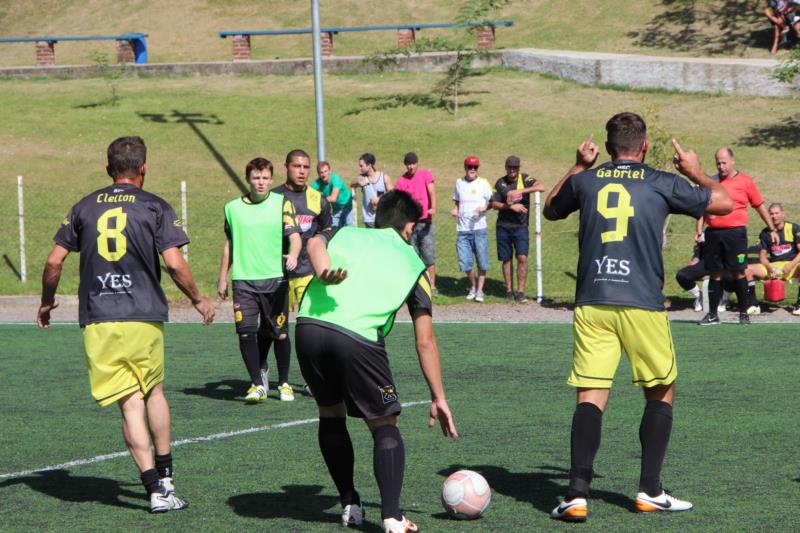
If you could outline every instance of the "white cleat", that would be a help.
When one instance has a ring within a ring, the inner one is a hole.
[[[245,403],[252,404],[263,401],[266,401],[268,397],[266,387],[262,385],[258,385],[250,389],[248,393],[245,397]]]
[[[401,521],[392,518],[384,519],[383,522],[385,533],[409,533],[418,532],[419,530],[417,525],[403,516]]]
[[[188,502],[174,494],[174,486],[171,478],[164,478],[159,481],[159,489],[150,495],[150,513],[163,513],[174,510],[179,510],[188,507]]]
[[[658,497],[651,497],[643,492],[638,492],[636,500],[636,505],[637,511],[642,513],[665,512],[677,512],[689,510],[693,508],[693,504],[689,502],[678,499],[674,497],[668,492],[665,489]]]
[[[293,389],[288,383],[284,383],[280,385],[279,384],[278,389],[281,401],[294,401],[295,398]]]
[[[588,515],[588,506],[586,498],[575,498],[569,501],[564,501],[551,512],[551,518],[571,522],[585,522]]]
[[[365,515],[363,507],[357,504],[349,504],[343,508],[341,516],[341,522],[342,526],[349,527],[361,526]]]

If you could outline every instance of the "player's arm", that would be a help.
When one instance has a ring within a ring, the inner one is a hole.
[[[327,243],[334,231],[320,233],[309,239],[306,245],[309,258],[316,277],[325,284],[337,284],[342,282],[347,276],[347,271],[342,269],[331,269],[330,262],[330,257],[327,251]]]
[[[431,217],[435,216],[437,208],[437,200],[435,186],[435,182],[432,181],[426,185],[427,191],[429,197],[430,205],[428,213]]]
[[[695,230],[695,242],[699,242],[701,237],[702,237],[704,229],[704,222],[705,222],[703,217],[698,217],[696,221]]]
[[[769,216],[769,214],[764,202],[754,208],[761,218],[765,223],[769,229],[771,239],[773,244],[780,244],[780,237],[777,229],[773,224]]]
[[[438,419],[443,435],[456,439],[458,435],[451,412],[446,400],[441,371],[440,355],[433,328],[431,313],[424,309],[417,309],[413,316],[413,321],[416,340],[416,346],[420,367],[431,394],[431,402],[428,426],[432,428]]]
[[[460,203],[458,200],[454,200],[454,206],[451,210],[451,215],[455,217],[459,216]]]
[[[231,242],[229,238],[227,238],[223,247],[220,263],[220,267],[218,279],[218,294],[222,300],[226,300],[228,295],[228,288],[227,279],[230,266],[232,262],[231,259],[230,248]]]
[[[176,285],[191,301],[196,310],[201,314],[204,324],[209,324],[213,321],[215,313],[213,306],[206,298],[204,298],[197,288],[190,269],[178,247],[173,247],[165,249],[161,253],[162,257],[167,270]]]
[[[547,220],[557,220],[564,217],[559,215],[553,204],[553,200],[558,196],[564,185],[572,176],[589,169],[593,166],[599,155],[599,148],[593,141],[593,135],[589,135],[579,146],[576,153],[576,162],[553,188],[546,199],[543,214]]]
[[[733,208],[733,202],[724,187],[719,183],[715,181],[703,171],[700,165],[698,156],[693,150],[685,151],[682,149],[677,140],[673,138],[672,143],[676,151],[673,161],[676,169],[698,186],[711,190],[711,195],[708,203],[706,207],[706,213],[716,215],[724,215],[730,213]]]
[[[289,271],[293,271],[297,266],[299,254],[301,253],[302,247],[302,238],[299,232],[290,233],[288,237],[289,241],[289,253],[284,256],[286,268]]]
[[[60,305],[55,300],[55,296],[60,279],[63,265],[70,251],[66,248],[56,243],[49,254],[44,267],[42,278],[42,288],[41,303],[38,311],[36,320],[38,327],[43,328],[49,327],[50,321],[50,312]]]

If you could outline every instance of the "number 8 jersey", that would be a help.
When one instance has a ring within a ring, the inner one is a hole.
[[[662,252],[663,228],[667,215],[671,213],[688,215],[695,218],[702,216],[710,199],[710,189],[694,187],[685,179],[675,174],[656,170],[642,163],[622,160],[608,163],[572,176],[566,180],[559,192],[551,201],[550,208],[558,219],[563,219],[576,210],[580,211],[578,274],[576,289],[576,305],[620,305],[660,311],[664,309],[663,283],[664,275]]]
[[[163,322],[168,320],[168,305],[159,281],[161,276],[159,254],[170,248],[183,246],[189,242],[181,223],[168,203],[159,197],[127,183],[110,185],[92,193],[73,206],[54,238],[56,243],[73,252],[80,252],[79,320],[81,326],[99,322],[122,321]]]

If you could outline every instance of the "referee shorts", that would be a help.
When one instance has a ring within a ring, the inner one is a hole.
[[[346,334],[320,325],[300,321],[295,328],[295,347],[301,372],[318,406],[332,406],[344,402],[349,416],[367,419],[372,419],[399,414],[401,410],[398,394],[390,368],[387,353],[383,347],[375,343],[361,342]]]
[[[723,271],[742,272],[747,268],[747,237],[746,226],[720,229],[716,228],[706,228],[705,232],[704,257],[704,265],[709,272],[719,272]]]
[[[611,388],[623,347],[631,363],[633,385],[647,387],[671,384],[677,377],[676,356],[666,311],[655,311],[625,306],[605,305],[585,305],[574,308],[574,348],[572,369],[568,381],[569,385],[584,388]]]
[[[137,392],[143,397],[155,386],[164,380],[164,353],[163,324],[159,322],[102,322],[87,325],[83,332],[85,350],[92,396],[100,406],[104,407]]]

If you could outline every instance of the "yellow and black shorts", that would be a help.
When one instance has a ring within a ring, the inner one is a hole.
[[[786,281],[791,280],[797,273],[797,265],[787,274],[783,273],[784,266],[790,262],[786,261],[778,261],[769,263],[772,267],[780,269],[782,273],[780,278]],[[768,278],[769,274],[766,268],[761,263],[752,266],[760,273],[762,278]]]
[[[143,396],[164,379],[164,353],[163,324],[159,322],[101,322],[87,325],[84,329],[84,342],[92,395],[102,408],[134,393],[138,393]]]
[[[289,311],[296,311],[299,307],[300,301],[309,283],[310,283],[314,275],[308,275],[306,276],[289,278]]]
[[[585,305],[576,307],[574,315],[574,349],[572,370],[567,383],[572,386],[584,388],[610,388],[621,356],[621,348],[625,349],[631,364],[633,384],[648,387],[671,384],[677,378],[676,356],[666,311],[655,311],[624,306],[606,305]]]

